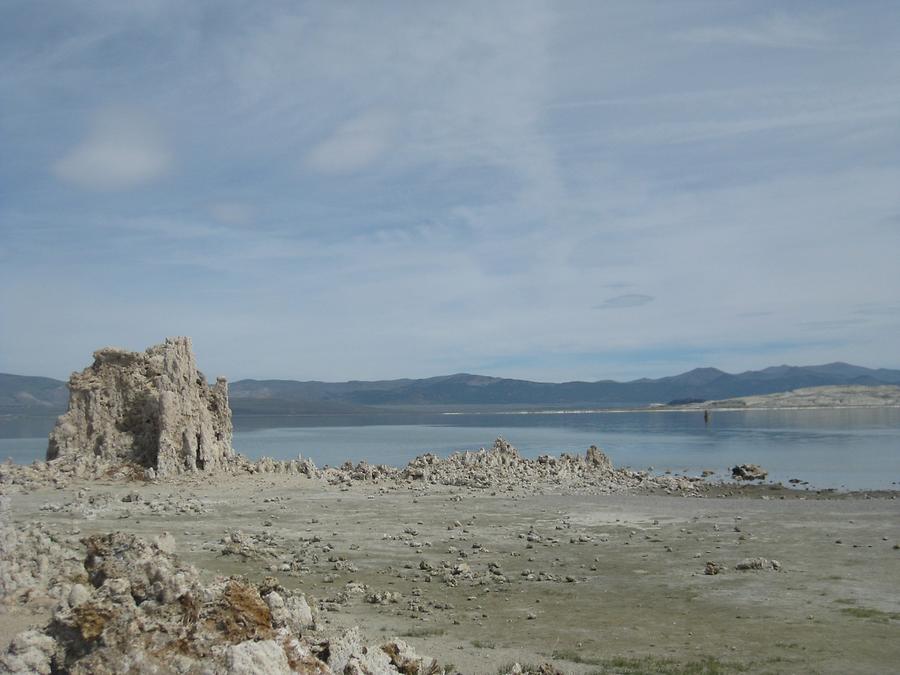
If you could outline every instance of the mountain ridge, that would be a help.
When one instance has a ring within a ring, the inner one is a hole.
[[[298,414],[359,414],[386,408],[433,408],[451,410],[469,406],[505,407],[516,406],[526,408],[584,406],[603,407],[640,406],[686,399],[709,400],[769,394],[809,387],[836,385],[867,385],[900,384],[900,370],[861,367],[842,362],[808,366],[781,365],[733,374],[711,367],[698,367],[680,374],[658,378],[643,378],[622,382],[607,380],[553,383],[461,373],[419,379],[405,378],[390,380],[332,382],[279,379],[242,379],[229,384],[231,405],[235,415]],[[65,383],[51,378],[0,374],[0,414],[47,414],[64,410],[68,398]]]

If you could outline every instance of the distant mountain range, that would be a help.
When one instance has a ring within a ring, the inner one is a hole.
[[[781,392],[799,388],[830,385],[867,385],[900,384],[900,370],[872,369],[839,362],[816,366],[779,366],[731,375],[715,368],[698,368],[676,376],[620,382],[613,381],[549,383],[466,374],[459,374],[429,378],[332,383],[313,381],[274,380],[240,380],[230,384],[231,407],[236,415],[337,414],[373,413],[383,409],[444,410],[464,410],[474,408],[571,408],[644,406],[655,403],[721,399]],[[68,393],[64,382],[50,378],[0,374],[0,414],[26,414],[57,413],[65,409]]]

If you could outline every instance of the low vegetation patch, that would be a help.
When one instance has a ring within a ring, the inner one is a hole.
[[[496,649],[496,643],[488,641],[474,640],[470,643],[476,648],[481,649]]]
[[[570,649],[566,650],[557,650],[552,653],[552,659],[567,661],[571,663],[591,665],[601,665],[605,663],[605,660],[599,658],[586,656],[575,650]]]
[[[638,658],[628,657],[618,657],[603,661],[604,669],[597,671],[597,675],[608,673],[614,673],[622,675],[725,675],[735,673],[746,672],[750,666],[738,663],[724,662],[715,657],[704,657],[700,659],[686,662],[675,659],[647,656]]]
[[[880,623],[888,623],[892,621],[900,621],[900,612],[885,612],[874,608],[856,607],[846,607],[841,610],[841,613],[858,618],[866,619]]]
[[[414,627],[409,629],[404,632],[400,633],[400,637],[409,638],[421,638],[439,636],[443,635],[446,632],[444,628],[433,626],[425,626],[423,627]]]
[[[561,661],[598,667],[598,670],[590,671],[589,675],[729,675],[746,672],[755,664],[745,664],[722,661],[715,657],[705,657],[691,661],[683,661],[672,658],[662,658],[650,656],[642,657],[625,657],[603,658],[586,657],[573,650],[558,650],[553,652],[552,658],[557,661]],[[522,673],[526,675],[549,672],[534,664],[519,664]],[[508,675],[516,664],[510,663],[499,668],[496,675]],[[562,673],[567,669],[561,668]]]

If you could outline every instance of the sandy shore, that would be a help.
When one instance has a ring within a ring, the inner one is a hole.
[[[900,386],[888,385],[877,386],[855,385],[835,385],[803,388],[784,392],[694,403],[681,406],[666,406],[665,409],[695,410],[704,409],[731,410],[746,410],[750,409],[767,410],[840,409],[867,408],[893,408],[900,407]]]
[[[891,493],[820,498],[816,495],[764,487],[708,491],[703,498],[644,494],[530,494],[523,489],[501,495],[486,489],[366,481],[337,487],[305,476],[257,475],[161,483],[93,481],[11,495],[7,517],[14,523],[41,521],[54,531],[84,535],[120,530],[149,538],[166,531],[175,535],[176,553],[208,574],[241,574],[253,581],[272,574],[287,588],[302,590],[318,608],[321,621],[335,627],[357,625],[375,640],[396,635],[462,673],[496,673],[505,663],[551,663],[564,672],[680,672],[691,664],[705,663],[716,672],[890,672],[900,660],[900,501]],[[9,608],[0,618],[3,646],[18,629],[47,620],[50,609],[27,605]],[[781,570],[735,570],[741,560],[759,557],[780,562]],[[717,575],[703,574],[707,560],[726,567]]]

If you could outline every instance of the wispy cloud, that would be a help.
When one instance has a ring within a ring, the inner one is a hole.
[[[87,137],[70,150],[53,164],[53,170],[57,177],[78,187],[101,191],[111,191],[131,188],[150,182],[164,174],[171,164],[172,153],[159,129],[139,111],[127,110],[109,110],[98,114]]]
[[[230,225],[248,225],[252,220],[253,214],[253,210],[250,205],[243,203],[231,201],[221,201],[213,203],[209,207],[209,213],[219,222]]]
[[[639,294],[625,294],[609,298],[593,308],[602,310],[611,309],[617,309],[637,307],[645,305],[653,301],[654,297],[649,295]]]
[[[338,174],[358,171],[369,166],[378,160],[389,147],[391,128],[390,121],[387,115],[378,113],[367,113],[342,124],[327,138],[316,145],[308,154],[306,160],[307,165],[316,170],[328,174]]]
[[[745,46],[775,48],[804,48],[819,47],[830,44],[831,34],[809,16],[802,18],[781,13],[777,13],[761,19],[749,25],[745,22],[740,25],[711,25],[695,27],[675,33],[676,39],[698,44],[717,44],[729,46]]]
[[[896,304],[864,304],[853,310],[853,314],[872,317],[895,317],[900,318],[900,305]]]

